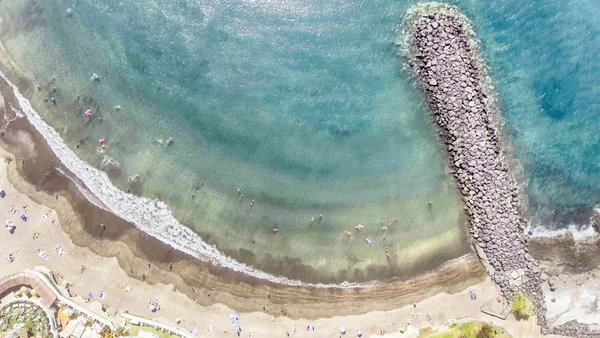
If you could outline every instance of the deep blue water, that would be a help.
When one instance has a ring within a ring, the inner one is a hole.
[[[480,35],[484,42],[503,105],[507,131],[524,171],[530,205],[536,221],[551,228],[560,227],[574,223],[580,224],[589,223],[590,209],[600,201],[600,135],[598,131],[600,124],[600,62],[596,56],[600,50],[599,25],[597,20],[600,14],[597,3],[593,1],[576,0],[570,1],[536,1],[525,4],[518,1],[507,1],[478,4],[473,10],[478,25],[485,33]]]

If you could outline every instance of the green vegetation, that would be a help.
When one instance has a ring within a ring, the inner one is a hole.
[[[129,331],[124,328],[125,327],[120,326],[114,331],[113,331],[107,328],[105,328],[105,330],[101,335],[102,338],[110,338],[125,337],[129,337]],[[138,329],[137,328],[136,333],[140,330]]]
[[[12,329],[15,324],[25,324],[26,327],[30,336],[46,338],[50,338],[50,327],[45,312],[40,308],[36,306],[19,307],[14,304],[4,307],[0,311],[0,332],[5,332]]]
[[[26,327],[30,336],[37,337],[35,336],[40,336],[44,338],[50,338],[50,335],[49,330],[45,330],[43,329],[39,330],[35,323],[31,320],[18,321],[14,318],[11,318],[8,323],[7,326],[8,329],[12,329],[12,327],[16,324],[25,324]],[[0,328],[0,332],[4,331],[4,330]]]
[[[168,333],[161,330],[150,327],[145,326],[143,327],[137,326],[133,326],[132,324],[130,332],[130,336],[133,337],[137,336],[140,330],[148,332],[155,334],[161,338],[179,338],[178,336],[172,335]]]
[[[521,293],[519,292],[512,304],[512,310],[515,316],[516,317],[520,319],[527,319],[531,314],[531,308],[530,303],[527,297]]]
[[[448,331],[432,335],[428,332],[420,330],[420,338],[495,338],[506,338],[507,336],[501,328],[494,327],[486,323],[476,322],[470,322],[458,326],[457,324],[453,323],[448,326]]]
[[[483,324],[476,335],[477,337],[478,338],[494,338],[496,335],[496,331],[491,325],[487,324]]]

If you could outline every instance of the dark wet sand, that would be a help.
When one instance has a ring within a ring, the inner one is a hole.
[[[40,191],[48,193],[31,196],[34,200],[55,209],[58,213],[62,228],[77,245],[86,247],[103,257],[116,257],[121,267],[129,274],[139,279],[144,272],[148,277],[146,282],[170,284],[201,304],[221,303],[240,311],[262,311],[263,305],[268,313],[281,314],[283,309],[292,318],[318,318],[336,315],[358,314],[376,310],[388,310],[426,298],[440,292],[456,292],[485,279],[485,272],[476,257],[471,257],[463,262],[440,268],[436,271],[425,273],[442,264],[449,252],[442,250],[423,261],[420,271],[406,272],[402,280],[390,279],[375,287],[349,290],[313,289],[281,286],[203,262],[168,246],[138,229],[132,224],[96,206],[87,200],[72,181],[57,169],[69,173],[51,151],[39,133],[24,119],[18,119],[9,124],[0,145],[15,156],[18,172],[9,172],[9,180],[21,191],[25,190],[23,179]],[[276,268],[293,276],[301,276],[304,281],[320,277],[309,267],[292,264],[287,269],[282,265]],[[18,140],[16,133],[27,133],[33,141],[34,151],[30,152]],[[0,80],[0,91],[6,100],[17,106],[11,89]],[[379,272],[376,267],[368,272],[368,276],[389,274],[384,266]],[[52,197],[54,193],[64,196],[70,203],[60,204]],[[22,81],[14,83],[25,93],[29,92],[27,84]],[[147,268],[147,262],[151,262],[151,269]],[[24,166],[20,162],[20,158],[24,158]],[[265,263],[256,262],[258,267]],[[171,262],[174,269],[168,269]],[[105,229],[99,224],[106,224]]]

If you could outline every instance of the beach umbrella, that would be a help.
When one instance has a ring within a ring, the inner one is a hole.
[[[344,335],[346,334],[346,329],[343,327],[341,327],[340,332],[343,336]]]

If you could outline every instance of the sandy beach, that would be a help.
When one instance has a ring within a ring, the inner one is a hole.
[[[72,179],[70,173],[50,150],[45,140],[26,119],[20,118],[8,123],[1,145],[14,154],[15,161],[9,167],[8,177],[16,187],[30,196],[37,202],[49,206],[55,210],[62,229],[77,246],[85,247],[102,257],[111,257],[131,277],[142,280],[142,274],[146,274],[146,282],[153,284],[173,284],[175,288],[204,306],[219,303],[234,307],[240,311],[264,311],[273,315],[281,314],[282,307],[288,316],[294,318],[320,318],[324,316],[358,314],[364,313],[366,309],[386,311],[396,308],[401,304],[410,304],[442,292],[456,292],[485,279],[484,270],[474,255],[423,274],[405,276],[404,280],[393,280],[380,283],[386,287],[374,287],[348,290],[283,286],[255,278],[204,262],[174,249],[141,231],[132,224],[99,207],[97,201],[91,202],[93,196]],[[15,114],[10,107],[17,107],[12,89],[2,82],[2,94],[7,104],[5,114]],[[204,297],[210,289],[212,297]],[[267,303],[266,294],[271,296]],[[146,268],[149,261],[152,268]]]
[[[277,337],[297,326],[299,336],[335,335],[341,326],[358,327],[364,332],[397,332],[397,325],[407,325],[410,319],[413,337],[418,327],[442,325],[452,318],[473,317],[494,321],[489,315],[482,317],[479,308],[482,303],[495,299],[498,295],[495,285],[485,277],[483,268],[474,255],[406,281],[393,281],[371,288],[344,290],[285,287],[257,280],[229,270],[204,263],[167,246],[91,202],[75,183],[64,175],[67,171],[45,145],[39,134],[22,118],[9,124],[1,143],[15,155],[2,152],[1,157],[12,156],[13,160],[8,165],[4,164],[0,176],[0,185],[8,192],[0,209],[0,217],[17,225],[14,235],[1,232],[3,274],[10,274],[38,266],[46,267],[73,284],[79,303],[84,304],[84,298],[91,294],[91,303],[85,305],[102,314],[98,296],[101,292],[106,295],[101,301],[108,317],[120,323],[118,314],[125,311],[173,325],[177,317],[182,319],[181,327],[187,330],[198,329],[201,333],[214,325],[214,331],[233,332],[227,320],[230,312],[238,312],[245,332],[252,332],[262,337]],[[534,323],[515,322],[513,330],[529,332],[532,337],[538,330]],[[157,297],[161,305],[160,312],[152,313],[147,309],[147,301]],[[479,296],[477,301],[470,301],[468,290],[474,290]],[[305,332],[307,324],[316,328],[314,332]],[[13,264],[6,261],[9,253],[15,257]],[[27,215],[27,222],[20,219],[21,213]],[[427,314],[431,314],[432,322],[427,322]],[[12,204],[16,209],[15,214],[10,211]]]
[[[12,156],[13,160],[8,165],[4,164],[0,173],[0,186],[8,192],[0,207],[0,217],[17,225],[14,235],[2,230],[0,237],[2,273],[7,275],[38,266],[46,267],[73,284],[78,302],[102,315],[98,294],[106,294],[101,301],[110,320],[121,322],[119,314],[125,311],[172,325],[178,317],[182,319],[180,327],[186,330],[198,329],[201,334],[213,326],[213,333],[221,331],[233,335],[233,327],[228,322],[229,313],[240,312],[240,322],[246,332],[252,332],[261,337],[280,337],[297,326],[297,336],[316,337],[338,335],[341,325],[349,329],[359,328],[366,333],[393,333],[397,336],[417,336],[417,328],[442,325],[451,319],[469,317],[492,322],[507,329],[513,336],[537,337],[539,330],[534,318],[528,322],[502,321],[481,313],[480,306],[497,298],[499,293],[495,285],[486,277],[482,265],[474,254],[424,274],[404,280],[389,281],[373,287],[357,289],[321,289],[283,286],[255,279],[231,270],[207,264],[174,249],[141,231],[131,224],[106,211],[88,199],[94,198],[67,176],[68,172],[49,149],[40,135],[24,118],[9,123],[0,144],[14,155],[2,151],[0,157]],[[158,297],[162,309],[154,314],[147,309],[147,302]],[[408,325],[410,319],[409,334],[399,335],[398,325]],[[475,302],[468,297],[470,289],[479,296]],[[10,90],[2,90],[4,98],[11,102]],[[14,263],[9,263],[6,259],[9,253],[14,255]],[[26,222],[19,218],[24,211],[27,205]],[[84,298],[92,294],[90,303],[85,305]],[[315,331],[305,331],[307,325],[315,327]],[[17,209],[15,213],[9,212],[12,205]],[[431,321],[427,321],[427,314],[431,315]],[[81,265],[86,271],[80,273]]]
[[[0,278],[32,268],[50,270],[60,283],[72,283],[72,300],[116,324],[124,322],[126,313],[150,319],[204,337],[236,336],[235,325],[241,324],[243,337],[341,337],[340,328],[345,327],[353,338],[358,330],[370,337],[417,337],[444,330],[449,323],[475,320],[488,322],[504,329],[513,337],[559,337],[555,335],[542,335],[539,330],[575,322],[596,326],[600,317],[597,307],[599,278],[597,254],[600,243],[597,236],[579,242],[570,235],[528,241],[524,219],[509,219],[511,225],[500,239],[493,237],[503,232],[483,221],[478,225],[470,220],[473,230],[459,228],[461,249],[453,252],[450,246],[431,246],[432,250],[412,251],[417,266],[395,270],[391,265],[370,265],[366,270],[354,269],[322,275],[318,268],[299,259],[260,259],[245,248],[223,249],[209,233],[194,232],[177,221],[161,198],[151,200],[127,189],[123,182],[111,182],[105,173],[88,165],[82,154],[63,143],[65,129],[51,127],[37,109],[62,110],[61,99],[79,94],[58,87],[57,102],[42,97],[42,90],[16,66],[0,59],[0,116],[4,122],[1,128],[0,157],[6,159],[0,166],[0,186],[7,195],[0,199],[0,217],[6,226],[0,233]],[[505,297],[512,297],[521,283],[536,286],[529,289],[543,307],[548,307],[548,315],[526,320],[517,320],[511,313],[506,320],[482,313],[481,308],[501,308]],[[499,212],[484,211],[497,219],[506,206],[506,199],[494,194]],[[487,265],[500,250],[510,259]],[[535,263],[535,280],[523,275],[525,267],[533,272]],[[505,283],[499,282],[496,271],[507,277],[516,274]],[[514,210],[504,215],[518,215],[520,203],[513,202]],[[151,302],[161,305],[156,313],[147,308]],[[239,322],[231,323],[229,319],[232,313],[239,313]],[[463,192],[463,196],[481,187],[476,184]],[[517,196],[517,190],[506,190],[506,196]],[[438,86],[438,80],[430,79],[428,85]],[[447,257],[458,257],[465,252],[471,252],[449,262]],[[505,187],[517,189],[511,180]],[[354,284],[340,283],[351,277]],[[471,248],[481,242],[477,253]],[[469,205],[486,205],[481,200]],[[57,74],[57,81],[69,74]],[[7,226],[15,226],[14,232],[7,231]],[[465,215],[474,214],[465,206]],[[401,327],[407,327],[406,333],[398,332]]]
[[[46,267],[73,284],[73,290],[77,295],[73,300],[116,322],[120,322],[119,315],[124,311],[188,330],[199,329],[199,336],[209,335],[208,328],[213,326],[212,335],[235,335],[233,325],[228,322],[229,313],[238,312],[244,332],[251,332],[257,337],[281,337],[297,328],[296,337],[330,337],[338,334],[340,327],[346,327],[351,333],[356,327],[375,337],[385,330],[390,336],[416,337],[419,328],[442,325],[452,319],[470,317],[492,322],[505,328],[515,337],[537,337],[539,331],[533,319],[527,322],[513,320],[502,321],[481,313],[479,309],[482,304],[492,301],[499,295],[495,285],[488,279],[462,284],[460,290],[451,294],[435,290],[433,296],[416,281],[412,283],[412,292],[399,298],[393,296],[393,288],[382,287],[376,292],[365,292],[372,294],[390,292],[390,298],[383,297],[372,299],[340,295],[335,300],[331,294],[320,295],[309,290],[303,291],[313,299],[298,300],[298,295],[289,296],[282,290],[238,284],[245,290],[245,297],[212,289],[190,287],[185,294],[174,284],[181,285],[181,279],[176,273],[163,271],[154,264],[138,260],[123,268],[116,257],[107,258],[97,255],[88,248],[76,245],[63,230],[64,222],[77,222],[78,218],[69,207],[65,198],[40,192],[19,177],[17,171],[18,161],[14,160],[7,164],[3,163],[0,170],[0,185],[6,192],[6,197],[0,200],[0,218],[16,225],[15,233],[11,234],[5,229],[0,232],[2,277],[38,266]],[[129,250],[122,242],[98,241],[97,245],[115,252]],[[148,300],[158,298],[161,308],[156,314],[147,309]],[[398,325],[409,325],[407,334],[398,333]],[[477,300],[470,300],[468,293],[472,289],[478,296]],[[171,278],[175,282],[167,284],[158,281],[163,277]],[[7,262],[8,253],[14,255],[14,263]],[[92,295],[90,304],[83,301],[88,294]],[[306,331],[306,325],[314,327],[315,331]],[[388,311],[377,311],[378,308],[393,308]],[[105,294],[103,300],[98,299],[100,292]],[[27,222],[20,218],[21,214],[27,216]],[[176,318],[181,318],[181,324],[176,324]],[[2,158],[10,155],[1,151]],[[10,209],[14,205],[17,210],[13,213]],[[360,314],[347,315],[348,311]],[[86,267],[82,274],[80,266]],[[428,313],[432,319],[427,321]],[[39,204],[43,200],[47,205]]]

